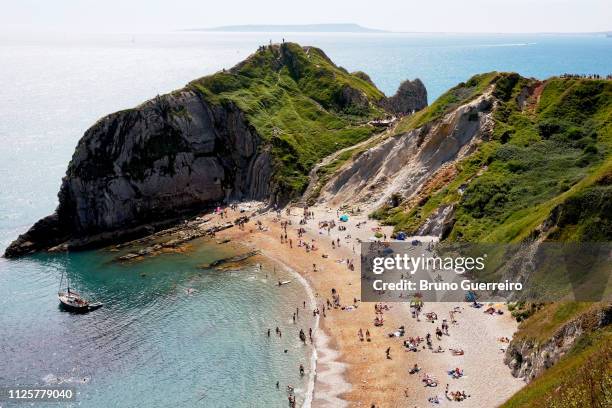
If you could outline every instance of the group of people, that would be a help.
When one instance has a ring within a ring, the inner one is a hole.
[[[565,78],[586,79],[601,79],[612,80],[612,74],[605,75],[595,74],[573,74],[565,73],[560,76],[561,78]]]

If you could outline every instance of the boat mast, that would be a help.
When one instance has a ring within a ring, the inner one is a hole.
[[[60,281],[59,290],[61,291],[63,288],[64,273],[64,270],[62,270]],[[67,281],[66,287],[68,291],[68,293],[70,292],[69,285],[69,283],[67,273],[66,275],[66,283]]]

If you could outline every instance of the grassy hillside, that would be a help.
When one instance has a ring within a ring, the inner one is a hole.
[[[448,91],[430,106],[412,117],[404,119],[398,127],[400,133],[423,126],[438,119],[458,106],[490,90],[496,100],[493,112],[494,127],[491,137],[481,143],[475,152],[455,165],[448,173],[450,177],[434,182],[415,200],[400,202],[395,208],[387,205],[371,215],[394,227],[396,231],[415,232],[441,205],[454,205],[454,225],[445,240],[496,243],[522,242],[546,221],[548,226],[546,238],[551,241],[612,242],[612,81],[571,78],[552,78],[543,82],[522,77],[513,73],[491,73],[476,76]],[[602,304],[572,302],[568,303],[521,303],[511,305],[512,314],[522,323],[512,342],[527,342],[538,347],[550,341],[567,324],[581,318],[587,328],[568,354],[508,401],[503,407],[597,407],[612,406],[612,332],[610,326],[588,329],[595,312]],[[553,270],[544,278],[548,284],[557,279]]]
[[[467,82],[463,82],[452,88],[439,97],[436,101],[426,108],[418,112],[414,115],[403,118],[396,128],[398,133],[403,133],[410,130],[415,129],[442,117],[444,115],[462,104],[466,103],[482,94],[498,77],[498,73],[493,72],[473,76]]]
[[[470,99],[492,84],[498,104],[494,111],[495,128],[491,140],[482,143],[478,151],[458,164],[456,175],[449,183],[441,185],[413,207],[402,205],[395,208],[384,208],[373,215],[400,230],[414,233],[431,213],[442,204],[456,205],[455,223],[448,239],[477,242],[518,242],[527,236],[556,210],[564,214],[552,238],[562,240],[590,240],[603,241],[612,239],[610,202],[612,202],[612,82],[601,80],[552,78],[542,83],[512,73],[478,75],[465,84],[473,84],[466,90],[465,85],[454,88],[429,107],[408,120],[403,129],[417,126],[439,117],[451,107]]]
[[[192,82],[189,86],[209,101],[216,104],[234,103],[245,113],[249,121],[271,147],[275,162],[275,179],[283,196],[291,196],[303,191],[307,185],[309,171],[319,160],[339,149],[350,146],[371,136],[377,130],[366,122],[385,113],[376,104],[385,96],[362,74],[354,75],[337,66],[319,49],[312,47],[304,47],[291,43],[262,47],[246,60],[233,68]]]
[[[612,406],[612,328],[608,326],[602,329],[588,332],[580,337],[569,352],[554,365],[503,404],[502,408],[556,408],[607,407]],[[523,322],[517,336],[534,337],[543,340],[551,335],[554,328],[594,307],[588,304],[567,303],[550,305]],[[538,330],[543,328],[544,332]]]

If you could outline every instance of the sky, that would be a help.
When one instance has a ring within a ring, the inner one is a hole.
[[[288,24],[355,23],[368,27],[396,31],[421,32],[520,32],[588,32],[612,30],[612,0],[361,0],[108,0],[1,0],[0,30],[24,32],[115,32],[119,33],[162,32],[184,29],[247,24]]]

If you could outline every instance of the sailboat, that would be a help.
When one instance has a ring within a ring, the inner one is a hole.
[[[60,288],[58,292],[58,298],[60,302],[60,306],[65,310],[73,312],[84,313],[97,309],[103,306],[103,303],[99,302],[90,302],[82,297],[80,294],[72,290],[69,285],[68,277],[66,275],[66,290],[62,291],[63,287],[64,274],[63,271],[60,281]]]

